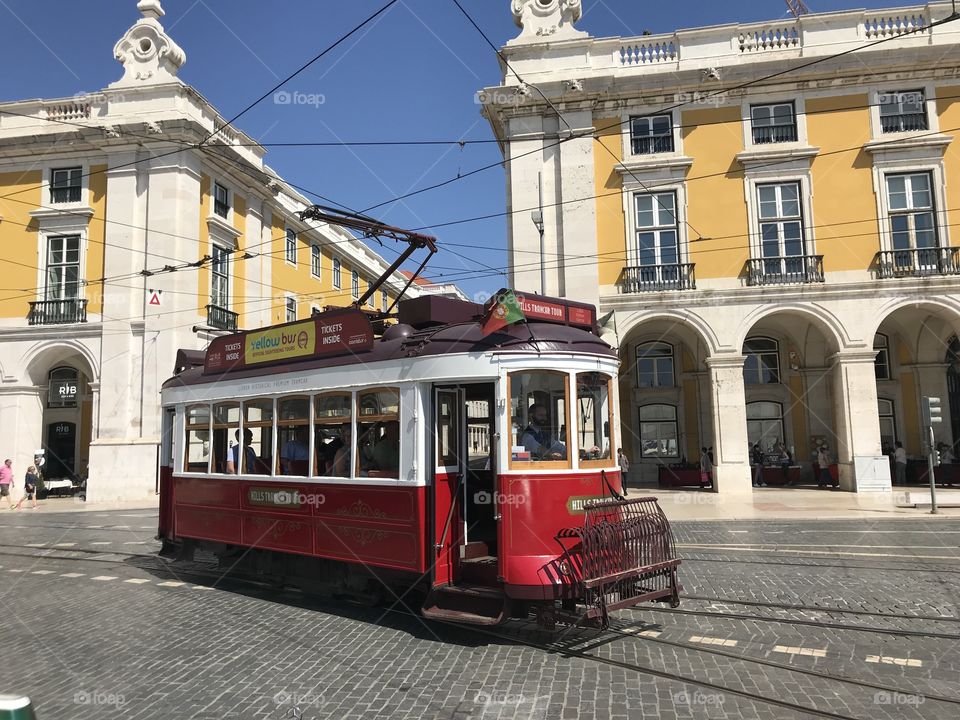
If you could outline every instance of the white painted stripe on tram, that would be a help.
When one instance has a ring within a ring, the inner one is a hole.
[[[773,652],[783,653],[784,654],[808,656],[815,657],[826,657],[827,652],[826,649],[819,649],[788,646],[778,645],[773,648]]]
[[[900,658],[877,655],[869,655],[864,659],[868,663],[896,665],[910,667],[923,667],[923,663],[920,659]]]
[[[837,551],[835,552],[793,549],[781,550],[774,548],[710,545],[705,544],[699,545],[685,544],[676,546],[694,549],[706,549],[751,552],[765,552],[785,554],[797,554],[831,556],[860,557],[893,558],[912,560],[922,559],[945,560],[960,560],[960,555],[908,555],[888,553],[857,553]]]

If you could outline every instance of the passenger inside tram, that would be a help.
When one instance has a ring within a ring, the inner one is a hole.
[[[294,430],[294,438],[284,443],[281,450],[281,467],[284,475],[291,475],[306,476],[308,472],[309,446],[309,427],[305,425],[297,425]]]
[[[350,424],[343,424],[340,428],[339,446],[335,453],[329,475],[335,477],[350,477],[351,432],[351,428]]]
[[[566,460],[566,445],[559,441],[549,424],[549,415],[546,407],[539,403],[535,403],[528,409],[528,423],[521,438],[521,443],[531,456],[539,460]]]
[[[399,469],[399,448],[400,444],[399,433],[399,423],[395,421],[390,421],[383,424],[383,434],[373,447],[372,455],[376,471],[391,473],[394,477]]]
[[[226,463],[226,474],[238,474],[245,473],[250,474],[256,472],[256,454],[254,450],[251,446],[253,439],[253,432],[249,429],[244,429],[244,458],[243,467],[241,468],[239,463],[240,437],[240,431],[238,428],[235,432],[236,444],[229,448]]]

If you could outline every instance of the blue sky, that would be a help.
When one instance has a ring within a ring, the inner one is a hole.
[[[402,0],[362,32],[289,83],[286,90],[318,97],[314,105],[279,105],[269,98],[238,120],[238,127],[263,143],[406,140],[491,140],[493,136],[474,99],[477,89],[499,83],[500,72],[496,56],[449,0]],[[229,118],[386,2],[382,0],[300,0],[163,0],[165,28],[188,55],[179,77],[197,89]],[[4,69],[0,100],[62,97],[100,89],[123,75],[112,55],[113,45],[139,16],[135,0],[80,2],[73,0],[0,0],[0,64]],[[464,146],[325,148],[271,148],[266,161],[288,180],[359,211],[502,159],[495,142]],[[685,27],[786,17],[786,4],[779,0],[735,0],[658,4],[624,0],[584,0],[584,17],[577,26],[597,37],[668,32]],[[425,272],[433,279],[454,279],[470,296],[506,285],[506,278],[490,270],[505,270],[506,219],[502,217],[437,229],[443,248]],[[437,190],[381,207],[371,214],[399,227],[416,227],[505,212],[504,170],[495,168]],[[507,0],[460,0],[497,46],[517,35]],[[897,2],[865,3],[861,0],[806,0],[812,11],[897,6]]]

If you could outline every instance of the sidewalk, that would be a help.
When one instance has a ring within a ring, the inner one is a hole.
[[[726,497],[707,491],[649,488],[630,488],[629,499],[650,496],[656,497],[667,518],[672,521],[697,520],[834,519],[881,519],[960,518],[960,508],[941,508],[937,515],[930,514],[929,491],[924,494],[922,488],[898,489],[888,493],[864,493],[860,494],[838,491],[796,488],[757,488],[751,495]],[[960,490],[937,490],[938,503],[959,504]],[[919,507],[902,507],[908,502],[908,492],[910,502],[927,502]]]
[[[157,510],[159,503],[159,497],[155,496],[141,499],[118,502],[87,503],[78,497],[73,497],[51,497],[38,501],[39,507],[36,511],[32,510],[30,502],[26,500],[18,513],[22,514],[57,513],[90,512],[99,512],[121,510]],[[3,506],[0,511],[4,515],[13,515],[14,513],[8,510]]]

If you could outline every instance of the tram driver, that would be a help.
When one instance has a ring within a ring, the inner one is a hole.
[[[530,452],[532,457],[539,460],[565,460],[567,456],[566,446],[554,436],[549,425],[549,417],[547,409],[544,405],[537,403],[530,406],[528,413],[528,424],[521,437],[521,443],[526,450]]]

